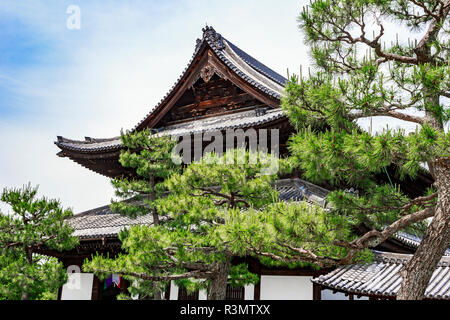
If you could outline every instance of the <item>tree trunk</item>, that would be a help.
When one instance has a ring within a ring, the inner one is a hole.
[[[156,200],[155,184],[155,180],[153,175],[150,175],[149,179],[149,183],[152,189],[152,190],[149,194],[149,199],[152,203],[153,206],[155,200]],[[159,225],[159,216],[156,208],[153,208],[152,212],[153,222],[154,225]]]
[[[219,263],[218,273],[216,277],[211,279],[208,290],[208,295],[207,300],[225,300],[226,296],[226,291],[230,266],[230,258],[227,256],[226,261]]]
[[[154,296],[154,300],[162,300],[162,293],[160,289],[158,288],[156,288],[155,291]],[[156,283],[155,286],[156,287],[157,287]]]
[[[33,258],[32,254],[33,254],[31,249],[27,247],[25,250],[26,259],[29,265],[32,265],[33,263]],[[21,296],[21,300],[29,300],[30,297],[27,286],[25,285],[25,281],[24,281],[22,294]]]
[[[435,178],[435,185],[438,190],[438,200],[435,215],[431,223],[428,227],[422,241],[411,260],[407,264],[401,272],[402,280],[401,286],[397,296],[397,300],[416,300],[423,299],[426,289],[439,261],[450,244],[450,158],[442,158],[434,161],[433,166]]]

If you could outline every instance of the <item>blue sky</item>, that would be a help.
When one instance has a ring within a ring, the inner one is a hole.
[[[287,68],[298,69],[300,64],[307,64],[309,59],[296,24],[296,18],[303,1],[234,0],[220,1],[193,0],[159,1],[77,1],[1,0],[0,5],[0,97],[0,136],[2,147],[0,153],[0,188],[20,186],[29,182],[40,185],[40,194],[60,199],[62,203],[78,212],[109,203],[113,193],[108,179],[85,169],[69,160],[56,157],[58,149],[53,143],[58,135],[81,140],[84,136],[107,137],[119,135],[121,128],[129,129],[142,119],[165,94],[179,76],[193,53],[196,39],[202,36],[201,28],[207,23],[236,44],[280,73],[285,74]],[[78,5],[81,13],[81,29],[69,30],[65,25],[69,16],[66,12],[68,5]]]
[[[288,67],[291,73],[310,65],[311,60],[297,25],[296,18],[302,7],[310,1],[288,0],[279,1],[269,0],[175,0],[171,1],[51,0],[1,0],[0,5],[0,150],[0,188],[18,186],[28,183],[39,184],[41,194],[53,198],[59,198],[64,206],[71,207],[78,212],[109,203],[113,193],[108,179],[85,169],[66,158],[57,158],[58,149],[53,143],[58,135],[81,140],[84,136],[99,137],[118,136],[121,128],[129,129],[142,119],[170,88],[186,66],[194,50],[195,40],[203,35],[201,29],[207,23],[239,47],[284,76]],[[81,13],[81,29],[71,31],[65,26],[69,15],[65,12],[70,4],[79,6]]]

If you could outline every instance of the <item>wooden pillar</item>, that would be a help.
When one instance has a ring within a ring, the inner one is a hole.
[[[92,290],[92,294],[91,299],[94,300],[101,300],[101,285],[100,281],[98,277],[94,275],[93,282]]]
[[[64,287],[60,286],[62,287],[59,287],[57,295],[57,300],[61,300],[62,292],[62,288]]]
[[[321,297],[322,286],[318,284],[314,283],[313,284],[313,300],[322,300]]]
[[[261,294],[261,274],[257,275],[259,276],[259,281],[258,283],[254,285],[254,300],[260,300]]]
[[[120,292],[124,294],[127,294],[128,293],[129,281],[122,278],[121,279],[121,285]]]
[[[164,300],[170,300],[170,294],[171,284],[170,281],[166,287],[166,289],[164,295]]]

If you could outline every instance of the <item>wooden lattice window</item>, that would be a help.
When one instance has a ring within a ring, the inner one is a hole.
[[[244,287],[233,287],[228,284],[227,286],[226,295],[226,300],[244,300],[245,294],[244,296],[245,291]],[[180,287],[178,293],[178,300],[199,300],[199,291],[196,291],[192,293],[188,294],[187,290],[184,288]]]
[[[227,286],[226,295],[226,300],[244,300],[244,287],[232,287],[232,286],[228,284]]]

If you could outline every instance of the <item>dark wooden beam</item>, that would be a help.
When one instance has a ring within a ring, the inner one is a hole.
[[[164,299],[166,300],[170,300],[171,282],[170,284],[170,281],[166,287],[166,289],[164,295]]]
[[[192,86],[194,81],[196,80],[197,74],[193,72],[195,68],[201,69],[208,61],[208,56],[206,53],[207,49],[205,51],[197,62],[193,65],[186,78],[182,80],[172,97],[164,104],[166,105],[161,105],[158,111],[157,110],[153,111],[151,115],[142,123],[138,126],[137,130],[141,130],[145,128],[154,128],[157,124],[162,118],[172,107],[187,89]]]
[[[57,300],[61,300],[62,294],[62,288],[64,287],[60,286],[62,287],[59,287],[57,295]]]
[[[100,281],[98,277],[94,275],[92,290],[91,300],[101,300],[101,285]]]
[[[246,93],[245,93],[234,96],[228,96],[214,99],[210,100],[205,100],[198,103],[189,104],[187,105],[176,108],[177,111],[183,111],[195,108],[198,109],[205,109],[226,105],[232,103],[241,103],[250,100],[255,99]]]
[[[321,293],[322,289],[321,285],[314,283],[313,284],[313,300],[321,300]]]
[[[254,285],[254,300],[258,301],[261,300],[261,276],[259,273],[259,279],[258,283]]]

